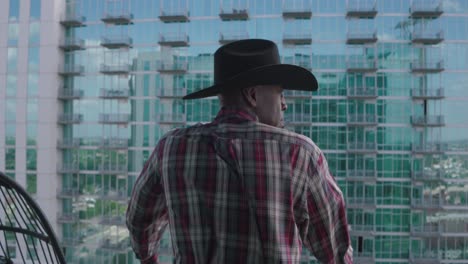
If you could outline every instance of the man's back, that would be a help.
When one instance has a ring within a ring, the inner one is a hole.
[[[160,183],[165,203],[159,201],[161,208],[150,210],[159,210],[161,227],[168,220],[176,263],[299,263],[303,243],[312,250],[318,259],[327,263],[343,263],[345,253],[350,247],[342,195],[328,171],[328,166],[319,149],[307,138],[285,130],[257,123],[250,113],[223,109],[213,123],[174,131],[161,140],[142,174],[143,179],[145,173],[157,178],[155,182]]]

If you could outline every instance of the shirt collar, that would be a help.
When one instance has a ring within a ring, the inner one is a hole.
[[[256,114],[251,111],[242,108],[236,107],[222,107],[218,113],[214,121],[214,123],[240,123],[248,121],[254,121],[254,122],[258,121]]]

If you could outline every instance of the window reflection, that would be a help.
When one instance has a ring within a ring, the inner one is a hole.
[[[10,0],[9,7],[9,20],[12,21],[17,21],[19,18],[20,0]]]

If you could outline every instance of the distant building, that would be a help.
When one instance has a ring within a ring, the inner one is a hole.
[[[268,38],[278,43],[283,62],[299,65],[315,73],[320,87],[317,93],[285,92],[289,108],[285,114],[288,128],[312,138],[325,152],[330,168],[345,196],[356,263],[468,263],[468,143],[468,2],[464,0],[415,0],[401,1],[379,0],[142,0],[5,0],[0,2],[0,58],[6,58],[0,65],[0,168],[24,186],[35,198],[46,213],[60,240],[69,263],[138,263],[130,247],[125,221],[125,210],[135,180],[160,137],[170,129],[212,120],[220,107],[216,97],[184,102],[181,96],[212,84],[213,52],[222,44],[245,38]],[[161,261],[171,263],[170,237],[167,232],[161,244]],[[303,263],[316,263],[305,250]],[[13,246],[9,251],[19,253],[19,249]]]

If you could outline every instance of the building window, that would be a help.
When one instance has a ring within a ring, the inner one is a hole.
[[[11,21],[15,21],[19,20],[20,1],[21,0],[10,0],[9,7],[9,20]]]
[[[14,123],[6,123],[6,127],[5,144],[8,146],[15,146],[16,140],[16,124]]]
[[[8,170],[15,170],[15,156],[16,152],[14,148],[7,148],[5,152],[5,169]]]
[[[8,46],[17,46],[18,44],[19,26],[19,24],[17,23],[12,23],[8,25]]]
[[[18,49],[19,48],[8,48],[7,55],[7,71],[10,72],[16,72],[17,70],[17,61],[18,53],[17,55]]]
[[[30,18],[33,19],[40,19],[41,11],[41,0],[31,0],[30,3]]]
[[[37,169],[37,150],[35,149],[27,149],[26,153],[27,163],[27,170],[33,170],[33,171]]]
[[[29,45],[31,46],[36,45],[36,46],[40,44],[40,23],[38,22],[31,22],[29,28]]]
[[[35,174],[27,174],[27,179],[26,189],[28,193],[32,194],[36,194],[37,192],[37,175]]]
[[[16,97],[17,85],[17,76],[14,74],[9,74],[8,76],[7,74],[6,87],[6,96],[9,97]]]

